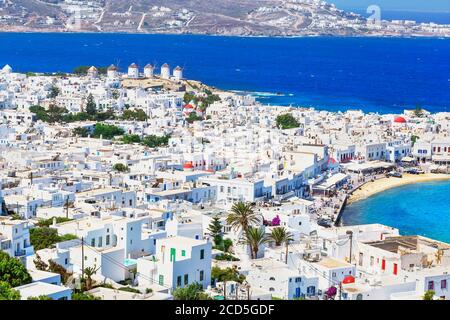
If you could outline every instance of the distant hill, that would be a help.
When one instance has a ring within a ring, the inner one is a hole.
[[[367,29],[367,19],[359,15],[338,10],[332,5],[312,0],[0,0],[0,31],[36,31],[87,32],[171,33],[178,34],[217,34],[222,35],[279,36],[314,35],[324,34],[331,35],[354,35],[387,33],[393,35],[410,34],[410,30],[403,28]]]

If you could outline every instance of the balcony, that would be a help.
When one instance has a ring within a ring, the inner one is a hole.
[[[26,254],[26,250],[17,250],[14,252],[14,256],[17,257],[25,256]]]

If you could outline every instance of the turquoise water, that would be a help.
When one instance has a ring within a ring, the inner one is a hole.
[[[437,182],[432,182],[412,184],[388,190],[352,204],[347,207],[343,214],[342,220],[345,225],[349,225],[379,223],[398,228],[402,235],[420,235],[450,243],[450,181],[441,181]]]

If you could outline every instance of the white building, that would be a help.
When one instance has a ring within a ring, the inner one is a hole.
[[[144,68],[144,76],[147,78],[153,78],[154,74],[154,69],[153,65],[149,64],[147,64]]]
[[[183,69],[181,67],[177,66],[174,70],[173,72],[173,76],[176,81],[178,81],[182,79],[183,79]]]
[[[166,63],[161,66],[161,78],[166,79],[170,79],[170,66]]]
[[[155,283],[170,288],[185,287],[195,282],[200,283],[205,289],[211,282],[211,252],[212,246],[210,242],[177,236],[157,240],[156,247],[156,255],[137,259],[137,277],[140,285],[148,285]]]
[[[138,66],[134,63],[128,67],[128,78],[135,79],[139,78],[139,70]]]
[[[7,252],[11,257],[22,258],[34,254],[34,249],[30,242],[29,223],[28,221],[18,220],[13,220],[9,217],[0,217],[0,246],[1,250]]]

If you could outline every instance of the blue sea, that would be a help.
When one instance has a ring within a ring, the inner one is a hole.
[[[348,206],[343,213],[342,222],[346,225],[351,225],[375,223],[379,223],[394,227],[399,229],[402,235],[420,235],[450,243],[450,181],[441,181],[439,182],[430,182],[413,184],[391,189],[368,198],[354,203]]]
[[[224,89],[243,91],[254,94],[263,104],[305,106],[331,110],[361,109],[367,112],[400,113],[406,108],[412,108],[418,105],[433,112],[450,110],[450,39],[446,39],[329,37],[281,38],[253,38],[183,35],[81,34],[58,33],[52,34],[20,33],[0,33],[0,65],[9,64],[17,71],[53,72],[60,71],[69,72],[79,65],[107,66],[112,63],[118,64],[123,72],[132,61],[142,66],[149,62],[159,66],[166,62],[172,66],[181,65],[187,78],[198,79],[208,84]]]

